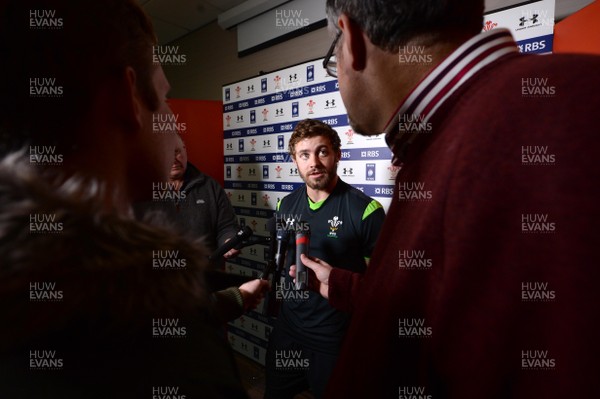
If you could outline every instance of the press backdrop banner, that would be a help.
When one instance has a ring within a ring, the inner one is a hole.
[[[320,59],[227,85],[223,87],[223,113],[225,190],[236,211],[240,224],[250,226],[256,235],[267,236],[266,222],[273,215],[278,201],[291,192],[304,184],[287,150],[290,137],[296,124],[306,118],[316,119],[331,125],[339,134],[342,144],[342,159],[337,170],[341,179],[381,202],[386,209],[390,204],[394,181],[398,170],[391,165],[391,152],[386,145],[383,134],[371,137],[366,137],[355,134],[349,125],[348,118],[339,93],[337,79],[327,76]],[[234,349],[263,364],[271,321],[264,313],[264,304],[256,310],[230,324],[229,339]],[[242,255],[226,264],[227,272],[248,276],[258,276],[265,266],[268,250],[267,245],[255,245],[244,249]]]
[[[542,0],[523,3],[488,13],[484,15],[484,26],[483,30],[486,31],[496,28],[506,28],[510,30],[517,42],[520,52],[525,53],[535,53],[540,54],[552,52],[554,33],[555,11],[555,0]]]
[[[370,137],[359,136],[349,126],[348,117],[340,96],[337,79],[328,76],[322,66],[322,58],[228,85],[223,87],[223,113],[225,190],[236,211],[241,226],[250,226],[257,236],[268,236],[265,223],[273,214],[279,200],[303,184],[287,150],[289,139],[296,124],[306,118],[317,119],[330,125],[338,132],[342,142],[342,159],[337,170],[341,179],[381,202],[388,209],[398,168],[391,165],[391,152],[385,142],[383,134]],[[552,50],[554,19],[554,0],[543,0],[520,4],[485,15],[483,31],[501,27],[511,29],[522,53],[546,53]],[[228,330],[229,341],[235,350],[263,364],[272,320],[266,315],[264,301],[255,312],[251,312],[231,323]],[[226,264],[227,272],[257,278],[264,268],[268,255],[268,245],[255,245],[244,249],[242,255]]]

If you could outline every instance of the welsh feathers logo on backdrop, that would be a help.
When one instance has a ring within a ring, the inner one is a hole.
[[[496,23],[490,20],[488,20],[487,22],[486,20],[484,27],[483,26],[483,31],[489,31],[497,27],[498,25],[498,23]]]
[[[341,219],[340,221],[338,216],[334,216],[333,219],[328,220],[330,231],[327,237],[334,238],[338,238],[337,233],[337,231],[342,224],[344,223]]]

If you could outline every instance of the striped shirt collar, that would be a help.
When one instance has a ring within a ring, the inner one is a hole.
[[[488,65],[508,54],[518,52],[518,48],[512,37],[511,33],[506,29],[496,29],[478,35],[470,39],[459,47],[429,73],[412,91],[400,105],[396,113],[388,123],[385,129],[386,141],[394,154],[393,163],[399,166],[409,145],[421,134],[428,133],[431,126],[428,122],[439,108],[449,97],[475,74]]]

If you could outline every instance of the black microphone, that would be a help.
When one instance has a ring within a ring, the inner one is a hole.
[[[286,227],[277,229],[276,233],[275,242],[275,252],[274,259],[277,272],[283,270],[285,260],[285,256],[290,236],[290,231]]]
[[[259,244],[269,244],[271,243],[271,239],[272,238],[268,237],[253,236],[246,239],[235,247],[235,249],[242,249],[251,246]]]
[[[266,225],[266,229],[269,234],[269,257],[266,265],[259,279],[267,280],[271,274],[275,271],[275,264],[273,258],[275,242],[276,218],[272,217],[267,221]]]
[[[296,229],[296,277],[295,290],[306,290],[308,286],[308,270],[301,260],[301,254],[308,256],[309,245],[310,241],[310,229],[307,223],[303,222],[299,222],[300,229]]]
[[[213,254],[209,256],[209,260],[213,260],[220,259],[226,253],[233,248],[237,246],[242,243],[242,242],[253,234],[253,230],[248,226],[243,227],[236,235],[216,250]]]
[[[289,239],[289,232],[287,223],[282,225],[283,222],[274,217],[267,221],[267,229],[270,235],[269,259],[266,267],[262,275],[261,279],[267,279],[271,273],[280,273],[284,265],[286,252]]]

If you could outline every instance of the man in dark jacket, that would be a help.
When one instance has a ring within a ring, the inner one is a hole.
[[[138,222],[133,217],[131,203],[150,199],[154,185],[167,179],[177,141],[173,134],[157,134],[152,131],[153,114],[170,114],[166,101],[169,85],[160,66],[152,63],[152,48],[157,42],[150,22],[135,0],[104,0],[100,3],[75,0],[10,0],[0,4],[0,42],[1,56],[0,104],[0,308],[0,398],[145,398],[166,396],[192,398],[246,398],[229,348],[221,330],[214,299],[204,285],[206,251],[201,243],[185,239],[166,228]]]
[[[174,157],[167,183],[157,183],[153,192],[153,200],[134,205],[138,218],[171,226],[177,233],[191,240],[202,239],[211,253],[235,236],[239,229],[234,211],[222,187],[211,177],[199,171],[194,165],[187,161],[187,152],[184,141],[177,134]],[[214,259],[206,279],[214,292],[221,322],[226,322],[241,316],[242,312],[254,308],[258,305],[269,285],[266,280],[256,279],[247,282],[238,287],[228,287],[238,280],[215,269],[222,264],[222,260]],[[224,259],[238,256],[239,250],[233,248],[224,254]]]
[[[599,390],[594,382],[598,367],[600,312],[597,283],[600,279],[598,249],[600,158],[598,111],[600,107],[600,57],[579,55],[521,55],[509,31],[502,29],[481,33],[483,0],[443,1],[327,0],[331,28],[338,33],[332,50],[338,57],[325,59],[329,73],[338,75],[341,94],[355,130],[369,136],[384,132],[399,168],[394,196],[370,265],[363,279],[349,272],[306,259],[307,266],[314,268],[333,307],[354,311],[351,324],[328,390],[328,398],[530,398],[599,397]]]
[[[201,237],[212,252],[234,236],[239,231],[234,210],[223,189],[216,180],[200,171],[188,161],[187,150],[181,137],[177,135],[173,163],[171,167],[168,183],[158,187],[166,189],[154,192],[153,201],[136,206],[136,212],[141,216],[149,213],[159,212],[182,233],[194,239]],[[232,249],[223,256],[227,258],[237,255],[239,251]]]

